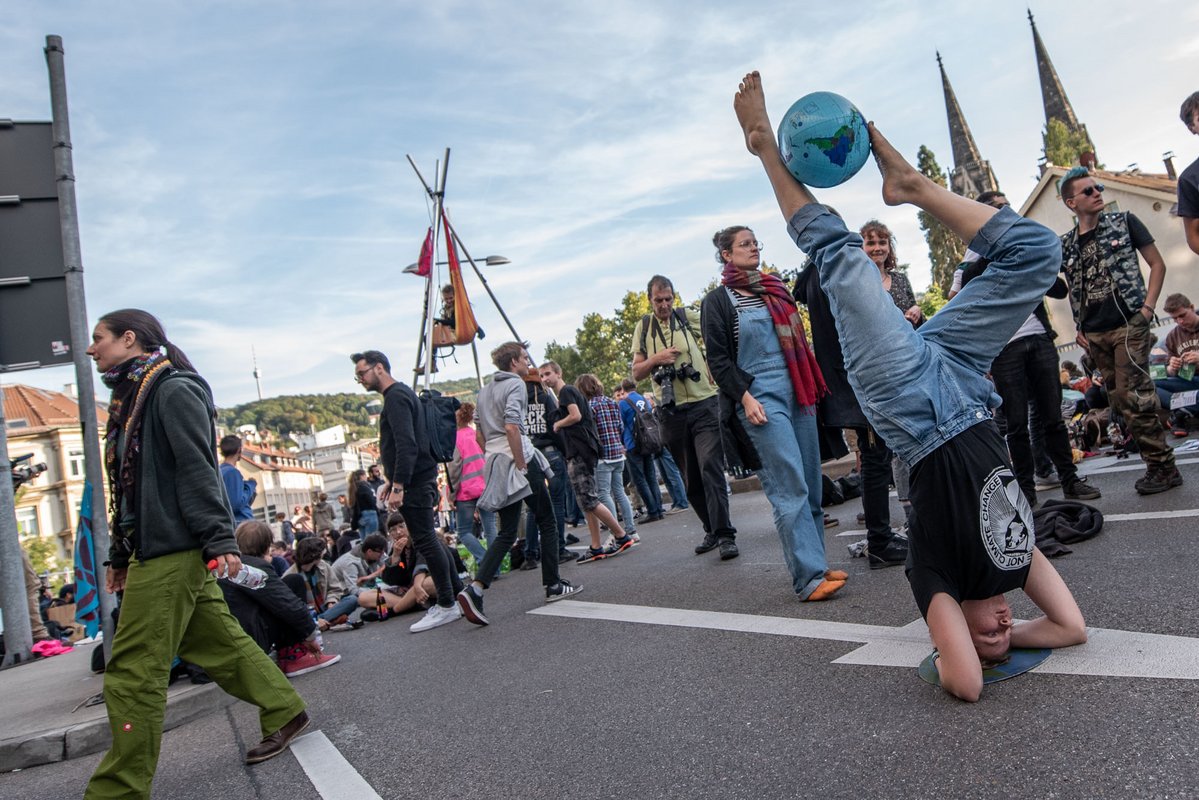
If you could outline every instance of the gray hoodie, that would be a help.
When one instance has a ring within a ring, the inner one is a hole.
[[[485,442],[484,451],[489,456],[498,452],[513,457],[506,436],[506,423],[519,425],[523,447],[523,454],[526,462],[531,458],[534,450],[531,440],[527,436],[526,418],[527,408],[527,396],[523,379],[518,375],[504,371],[498,371],[493,376],[493,380],[479,391],[475,420]]]

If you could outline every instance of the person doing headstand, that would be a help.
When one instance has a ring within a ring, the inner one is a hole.
[[[885,295],[876,268],[862,249],[862,239],[816,200],[783,164],[766,109],[759,73],[744,77],[733,104],[750,152],[760,159],[795,243],[813,258],[836,322],[850,382],[871,424],[911,467],[912,517],[907,575],[939,656],[935,662],[943,688],[965,701],[977,701],[983,685],[983,664],[1005,660],[1010,647],[1065,647],[1087,640],[1084,618],[1065,583],[1035,545],[1032,512],[1017,483],[990,411],[1000,403],[983,373],[1057,277],[1061,246],[1053,232],[1006,209],[996,209],[949,192],[917,172],[870,123],[871,146],[883,178],[882,196],[887,205],[913,204],[937,218],[991,262],[986,271],[917,331]],[[1003,593],[1021,587],[1045,615],[1015,626]]]

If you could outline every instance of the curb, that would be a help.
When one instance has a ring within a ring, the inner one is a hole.
[[[20,737],[0,740],[0,773],[73,759],[106,750],[112,741],[107,716],[73,725],[39,732]],[[232,704],[236,699],[224,692],[215,683],[199,686],[189,686],[168,696],[166,712],[163,724],[163,732],[175,728]]]

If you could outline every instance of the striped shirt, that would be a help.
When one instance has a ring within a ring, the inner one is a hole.
[[[763,297],[757,294],[745,296],[725,287],[733,303],[735,311],[744,308],[749,309],[766,307]],[[734,345],[739,344],[739,314],[734,314],[733,321],[733,339]]]

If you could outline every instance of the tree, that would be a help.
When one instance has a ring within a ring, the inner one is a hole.
[[[632,337],[643,316],[651,312],[646,293],[629,291],[624,297],[621,305],[608,318],[595,311],[584,316],[582,326],[577,330],[573,344],[565,344],[554,341],[547,345],[545,353],[546,359],[556,361],[562,368],[564,380],[571,382],[582,373],[595,373],[610,395],[619,382],[631,374]]]
[[[1043,138],[1045,155],[1048,163],[1058,166],[1066,167],[1079,164],[1081,153],[1091,152],[1093,148],[1086,134],[1081,131],[1072,131],[1060,120],[1052,117],[1043,131]],[[1098,163],[1096,167],[1103,168]]]
[[[51,538],[30,537],[21,541],[21,545],[25,550],[35,571],[40,574],[44,572],[53,572],[59,570],[59,562],[56,545]]]
[[[918,215],[920,225],[929,248],[929,258],[932,271],[932,286],[938,286],[943,296],[947,294],[952,284],[953,274],[964,253],[965,246],[955,234],[932,215],[921,210]],[[919,171],[942,187],[947,187],[946,176],[940,167],[933,152],[922,144],[919,149],[917,158]]]
[[[947,296],[936,283],[933,283],[926,292],[919,297],[918,303],[924,315],[925,319],[929,319],[948,302]]]

